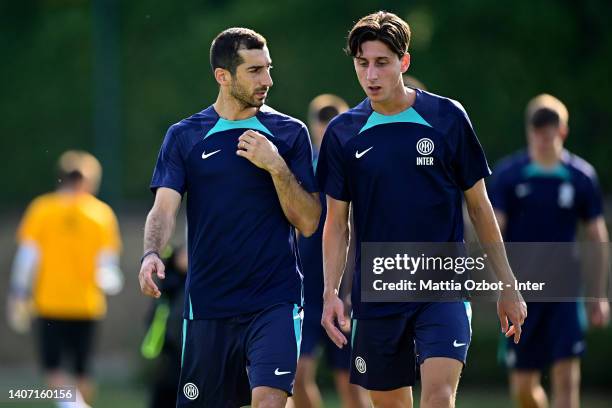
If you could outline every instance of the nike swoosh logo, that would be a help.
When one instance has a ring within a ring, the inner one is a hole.
[[[220,149],[218,150],[217,150],[213,152],[206,154],[205,150],[204,152],[203,152],[201,157],[203,158],[201,159],[206,159],[215,154],[221,151]]]
[[[356,151],[355,156],[355,158],[359,159],[360,158],[373,148],[373,146],[369,148],[360,153],[359,151]]]
[[[468,343],[458,343],[457,340],[454,340],[453,345],[456,348],[461,347],[466,345]]]
[[[279,368],[276,368],[275,372],[274,370],[274,374],[278,376],[283,375],[289,374],[292,372],[288,371],[279,371]]]

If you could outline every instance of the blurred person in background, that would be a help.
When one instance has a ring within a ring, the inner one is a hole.
[[[528,148],[502,160],[495,170],[491,183],[491,198],[505,242],[571,242],[576,240],[577,227],[580,222],[584,225],[587,239],[597,245],[608,242],[608,233],[603,214],[602,198],[595,170],[588,162],[566,150],[564,145],[569,133],[567,107],[558,99],[546,93],[532,99],[527,106],[525,120]],[[517,345],[508,340],[504,358],[510,371],[510,386],[512,395],[520,407],[547,407],[549,403],[541,381],[543,370],[551,368],[552,406],[574,408],[579,407],[580,359],[585,349],[584,338],[583,303],[573,302],[528,302],[529,316],[524,325],[521,342]],[[607,299],[587,303],[588,320],[593,327],[603,327],[609,323],[609,305]],[[597,252],[600,257],[601,272],[597,280],[606,279],[608,256],[606,249]]]
[[[155,365],[150,390],[150,408],[176,407],[177,392],[180,376],[182,318],[184,301],[185,283],[187,271],[187,251],[185,245],[175,247],[168,245],[161,254],[165,267],[166,277],[160,284],[161,297],[154,299],[151,311],[148,316],[149,326],[141,347],[141,353],[144,358],[155,361]]]
[[[356,266],[352,289],[352,321],[350,382],[367,388],[375,407],[412,407],[412,388],[419,368],[421,379],[421,407],[453,407],[460,376],[471,339],[471,310],[469,302],[363,302],[361,296],[361,242],[463,242],[462,196],[466,201],[481,244],[503,243],[483,181],[490,173],[484,153],[465,110],[457,101],[404,86],[402,75],[410,65],[409,43],[410,31],[409,25],[395,14],[382,11],[362,17],[351,30],[347,42],[347,54],[351,55],[358,80],[367,97],[363,102],[331,121],[324,136],[317,168],[317,175],[321,188],[327,195],[327,214],[323,232],[324,298],[322,322],[329,337],[342,349],[349,341],[340,329],[349,325],[338,291],[345,263],[349,220],[349,204],[353,206],[355,233]],[[504,291],[498,301],[498,315],[503,331],[518,342],[527,310],[519,291]],[[496,276],[506,284],[515,280],[503,249],[492,255]]]
[[[414,89],[418,89],[426,91],[427,89],[423,83],[420,80],[413,76],[408,74],[409,73],[403,73],[402,76],[404,85],[410,88]]]
[[[305,236],[313,235],[318,225],[321,208],[312,165],[312,152],[307,128],[304,124],[267,106],[264,102],[273,83],[271,75],[272,62],[265,37],[249,28],[228,28],[213,40],[210,50],[210,67],[219,88],[216,101],[205,109],[171,126],[163,141],[150,186],[155,195],[155,201],[146,221],[139,279],[142,293],[159,299],[161,292],[153,278],[163,279],[165,274],[160,255],[174,229],[176,214],[186,193],[188,234],[188,275],[186,283],[180,382],[177,407],[235,407],[247,405],[282,408],[292,393],[301,340],[302,304],[302,278],[297,251],[296,231]]]
[[[91,405],[95,389],[90,373],[90,366],[98,323],[106,314],[105,294],[116,295],[123,287],[123,277],[118,265],[121,243],[116,216],[109,206],[95,197],[101,179],[102,169],[97,159],[84,151],[67,151],[59,158],[59,185],[56,191],[39,196],[28,206],[17,233],[18,248],[13,265],[7,309],[9,324],[16,332],[26,333],[30,327],[30,316],[35,317],[37,339],[42,367],[49,387],[77,386],[77,406],[86,406],[84,400]],[[73,379],[62,371],[61,363],[70,360]],[[61,403],[57,405],[75,407],[75,403]]]
[[[338,349],[327,336],[321,324],[323,301],[323,271],[322,248],[322,232],[326,214],[325,195],[320,193],[322,212],[318,230],[310,237],[299,237],[298,244],[304,277],[304,299],[305,309],[300,357],[296,374],[296,380],[292,400],[295,408],[322,407],[321,394],[316,383],[317,357],[322,345],[328,366],[332,370],[335,385],[343,407],[369,407],[367,393],[363,388],[349,384],[350,348]],[[316,167],[321,142],[328,123],[339,114],[349,109],[347,103],[337,95],[323,94],[314,98],[309,105],[308,122],[313,149],[313,167]],[[346,290],[352,276],[352,269],[344,273],[341,298],[345,300],[346,312],[350,312],[350,291]],[[290,400],[288,406],[292,406]]]

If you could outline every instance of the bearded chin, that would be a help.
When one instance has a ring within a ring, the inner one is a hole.
[[[237,87],[232,87],[231,92],[232,97],[236,99],[244,108],[249,108],[253,107],[257,108],[262,106],[263,102],[258,101],[251,95],[249,95],[241,89]]]

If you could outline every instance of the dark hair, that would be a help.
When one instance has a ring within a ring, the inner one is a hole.
[[[216,68],[222,68],[227,70],[234,76],[237,66],[244,62],[238,53],[239,49],[262,49],[266,44],[266,39],[260,34],[250,29],[233,27],[225,30],[216,36],[211,45],[210,52],[210,62],[213,73]]]
[[[334,117],[348,110],[348,104],[341,98],[332,94],[321,94],[314,98],[309,105],[308,114],[309,122],[318,122],[324,124],[329,123]]]
[[[340,113],[337,107],[333,106],[327,106],[323,108],[318,112],[318,114],[317,119],[321,122],[326,123],[330,122],[332,119]]]
[[[558,127],[561,123],[559,114],[555,111],[548,108],[544,107],[539,109],[534,112],[530,119],[530,125],[536,128],[542,128],[548,126],[553,126]]]
[[[60,170],[59,173],[59,182],[64,185],[74,185],[82,181],[84,178],[83,174],[78,170],[74,170],[67,172]]]
[[[378,40],[384,43],[400,58],[408,52],[409,43],[411,34],[409,25],[399,17],[391,12],[380,11],[361,18],[350,31],[347,41],[346,53],[352,57],[356,57],[360,53],[362,53],[362,44],[367,41],[373,41]]]

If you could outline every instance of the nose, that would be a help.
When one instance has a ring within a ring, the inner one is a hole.
[[[377,68],[372,64],[369,66],[368,67],[366,73],[366,79],[370,81],[375,80],[378,78]]]
[[[273,81],[271,75],[270,70],[266,70],[264,76],[262,83],[262,85],[269,87],[270,87],[273,85]]]

